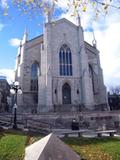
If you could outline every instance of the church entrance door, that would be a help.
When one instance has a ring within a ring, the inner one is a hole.
[[[65,83],[62,88],[62,96],[63,104],[71,104],[71,88],[69,84]]]

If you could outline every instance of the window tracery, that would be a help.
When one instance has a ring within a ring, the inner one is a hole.
[[[72,76],[72,57],[70,48],[65,44],[61,46],[63,47],[60,48],[59,56],[60,70],[60,75],[67,76]]]
[[[31,67],[31,91],[38,91],[38,83],[39,69],[39,64],[36,62],[34,62]]]

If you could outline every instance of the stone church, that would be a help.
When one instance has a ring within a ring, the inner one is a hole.
[[[28,41],[28,37],[27,32],[24,33],[24,36],[19,46],[16,61],[15,76],[15,80],[19,81],[20,85],[24,94],[18,96],[18,107],[21,111],[32,112],[38,112],[36,113],[45,112],[63,112],[93,110],[107,110],[106,88],[103,81],[103,75],[100,63],[99,52],[96,47],[96,44],[91,45],[84,41],[83,29],[80,22],[80,18],[78,18],[78,25],[76,25],[64,18],[53,22],[49,22],[45,24],[44,30],[44,34],[34,38]]]

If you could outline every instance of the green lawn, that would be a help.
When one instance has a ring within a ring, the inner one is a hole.
[[[73,149],[75,151],[80,155],[88,160],[120,160],[120,138],[113,138],[107,137],[109,138],[64,138],[64,142],[71,146]]]
[[[0,137],[0,160],[23,160],[24,156],[24,151],[26,140],[26,136],[19,134],[13,134],[15,133],[11,134],[3,133]]]
[[[87,138],[64,138],[63,141],[73,148],[74,152],[75,151],[82,156],[82,157],[87,159],[88,160],[120,160],[120,138],[111,138],[107,137],[109,138],[91,138],[93,139]],[[30,144],[39,139],[40,139],[41,136],[27,136],[23,134],[20,132],[14,132],[8,133],[2,132],[4,133],[0,133],[0,160],[23,160],[25,146]]]

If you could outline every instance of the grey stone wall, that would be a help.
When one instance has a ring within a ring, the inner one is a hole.
[[[77,26],[65,19],[61,19],[53,23],[49,23],[45,24],[45,34],[28,41],[24,38],[22,42],[21,48],[19,48],[18,55],[16,63],[16,80],[19,81],[22,88],[23,94],[18,97],[18,104],[22,106],[24,105],[31,106],[35,105],[33,98],[33,92],[30,91],[31,79],[31,66],[36,60],[39,64],[40,68],[40,73],[38,81],[38,87],[39,85],[38,94],[38,103],[37,112],[45,112],[54,111],[54,106],[61,106],[63,111],[64,111],[64,105],[62,106],[62,90],[62,86],[66,83],[70,84],[71,90],[71,106],[70,104],[71,110],[76,106],[80,106],[80,105],[84,106],[89,110],[95,110],[99,105],[103,104],[107,106],[106,91],[103,80],[103,75],[100,63],[99,56],[99,51],[94,47],[85,42],[84,43],[84,39],[83,30],[81,26]],[[59,52],[60,48],[63,44],[67,44],[70,48],[72,53],[72,60],[73,76],[60,76],[59,69]],[[93,76],[93,81],[92,83],[92,78],[90,76],[89,69],[89,65],[91,65],[94,73]],[[93,89],[93,82],[94,83],[94,92]],[[75,111],[79,109],[76,107]],[[54,93],[56,89],[57,93]]]
[[[96,129],[102,130],[105,129],[120,129],[120,112],[110,112],[106,111],[102,112],[98,111],[99,112],[93,112],[88,111],[90,112],[75,112],[63,113],[64,112],[58,113],[52,113],[54,112],[47,114],[49,113],[34,114],[36,113],[30,114],[21,115],[23,120],[25,118],[31,119],[29,118],[31,118],[35,120],[39,120],[41,122],[45,122],[52,125],[50,126],[53,128],[71,128],[71,124],[73,120],[74,120],[79,123],[79,125],[80,129],[84,129],[86,128],[95,130]]]

